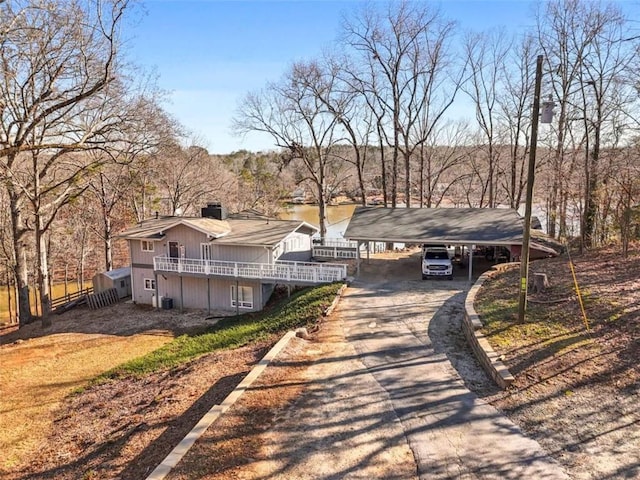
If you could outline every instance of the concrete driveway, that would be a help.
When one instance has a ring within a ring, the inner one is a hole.
[[[464,271],[454,280],[421,280],[417,253],[384,260],[373,259],[362,265],[361,274],[346,291],[336,311],[342,320],[346,338],[355,349],[361,361],[386,394],[414,456],[419,477],[426,479],[568,479],[557,463],[545,454],[538,443],[523,435],[518,427],[467,389],[449,360],[437,345],[448,345],[449,354],[455,361],[456,349],[449,336],[450,324],[459,324],[465,294],[468,287]]]

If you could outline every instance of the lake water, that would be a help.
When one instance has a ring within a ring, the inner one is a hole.
[[[335,238],[342,239],[348,225],[351,217],[357,205],[355,204],[342,205],[328,206],[326,210],[327,214],[327,238]],[[305,221],[319,228],[318,209],[317,205],[291,205],[286,212],[281,213],[279,217],[283,219],[289,219]],[[383,251],[385,247],[385,243],[375,242],[371,242],[370,247],[372,251]],[[392,248],[399,249],[404,248],[405,243],[394,243]]]
[[[327,218],[327,238],[342,238],[347,226],[356,206],[355,204],[329,206],[326,208]],[[319,227],[318,205],[290,205],[287,210],[278,216],[282,219],[288,219],[304,221],[313,225]]]

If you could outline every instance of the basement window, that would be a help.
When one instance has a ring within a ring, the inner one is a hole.
[[[238,292],[237,299],[239,308],[246,308],[250,309],[253,308],[253,288],[248,286],[238,286]],[[236,286],[232,284],[231,289],[231,306],[236,308]]]

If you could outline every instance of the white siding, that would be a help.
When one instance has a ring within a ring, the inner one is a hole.
[[[262,247],[243,246],[223,245],[216,245],[214,240],[212,244],[213,249],[212,250],[213,258],[222,261],[233,261],[249,263],[269,263],[269,249]]]
[[[154,242],[154,252],[148,252],[142,251],[141,246],[141,240],[129,240],[130,251],[131,255],[131,263],[134,264],[153,265],[153,257],[164,254],[163,241],[158,241]]]
[[[182,279],[182,298],[184,302],[183,308],[192,309],[190,308],[206,310],[208,306],[207,293],[207,279],[199,277],[190,277],[184,276]],[[235,281],[212,278],[209,280],[211,303],[211,309],[235,310],[231,305],[231,285],[235,285]],[[163,297],[169,297],[173,299],[174,308],[180,308],[181,297],[179,276],[167,275],[165,280],[160,274],[158,277],[158,285],[159,295]],[[240,285],[253,287],[254,303],[254,307],[252,310],[260,310],[263,305],[263,298],[261,286],[259,282],[251,281],[240,281]],[[252,311],[245,309],[241,309],[244,311]]]
[[[308,261],[311,257],[312,243],[311,236],[297,232],[294,232],[289,235],[278,245],[276,254],[278,254],[275,260],[300,261]]]

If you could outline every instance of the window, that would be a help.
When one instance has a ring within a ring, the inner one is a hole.
[[[144,281],[144,289],[147,290],[151,290],[155,291],[156,287],[155,279],[151,279],[145,278]]]
[[[246,286],[238,286],[238,308],[253,308],[253,288]],[[231,306],[236,308],[236,286],[232,284],[231,289]]]
[[[154,243],[153,241],[143,240],[141,242],[141,247],[142,251],[147,252],[153,252],[154,250]]]
[[[204,260],[208,261],[213,259],[212,256],[212,252],[211,245],[207,243],[202,243],[201,246],[201,259]]]

